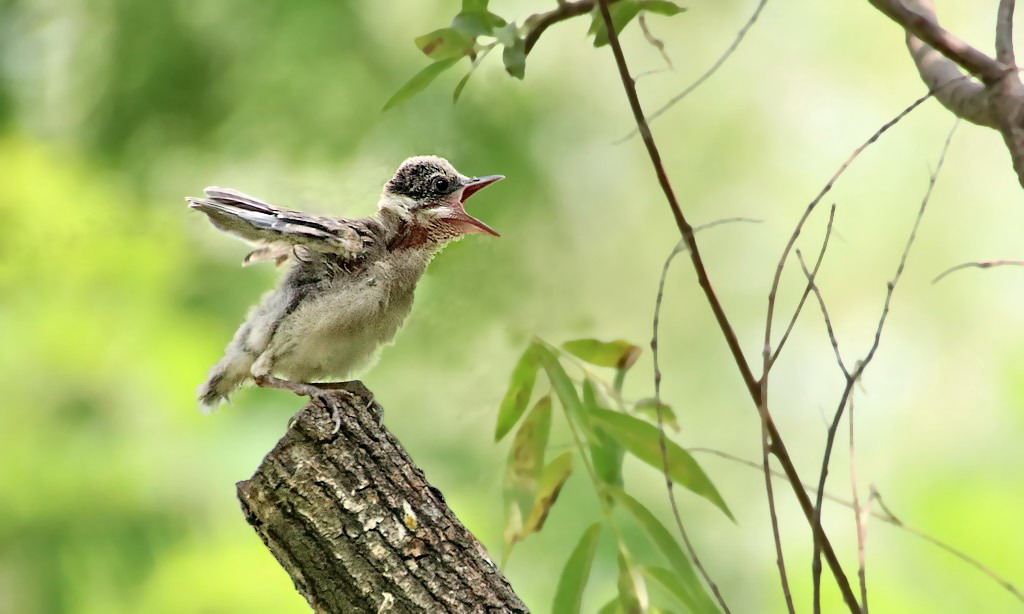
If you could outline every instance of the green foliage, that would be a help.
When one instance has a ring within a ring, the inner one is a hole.
[[[635,363],[641,352],[639,347],[622,340],[604,342],[594,339],[580,339],[563,344],[564,349],[577,357],[597,366],[610,367],[621,369],[628,369]]]
[[[382,110],[386,111],[409,99],[424,89],[435,79],[441,74],[453,66],[461,57],[448,57],[448,58],[437,61],[429,65],[414,76],[401,87],[385,104]]]
[[[434,31],[416,38],[414,41],[417,47],[426,55],[432,59],[437,60],[460,57],[472,54],[474,41],[461,30],[450,27]]]
[[[641,460],[661,471],[664,466],[658,429],[649,423],[623,413],[600,409],[596,409],[589,414],[594,425],[619,443],[628,451]],[[669,474],[675,482],[712,502],[733,520],[733,517],[722,497],[694,458],[685,450],[673,442],[665,440]]]
[[[602,524],[598,522],[590,526],[583,534],[579,542],[570,555],[562,571],[556,592],[551,611],[563,614],[577,614],[581,611],[583,594],[588,580],[601,531]]]
[[[525,411],[529,403],[539,365],[538,358],[538,347],[534,344],[530,344],[524,352],[513,371],[508,389],[500,407],[495,433],[495,440],[500,441],[513,427]]]
[[[638,346],[621,340],[606,342],[589,339],[571,340],[559,348],[536,338],[520,357],[498,416],[498,434],[508,433],[525,410],[540,369],[563,410],[564,422],[571,434],[574,449],[564,453],[540,471],[552,426],[551,393],[542,395],[519,428],[513,440],[506,471],[505,504],[506,509],[505,558],[517,542],[541,530],[571,472],[571,456],[580,455],[601,505],[603,519],[586,531],[563,568],[553,612],[578,612],[601,527],[607,525],[617,542],[618,597],[601,611],[650,612],[645,578],[649,570],[670,595],[691,611],[712,612],[717,610],[700,583],[680,545],[651,511],[624,491],[623,459],[627,452],[661,472],[663,465],[658,431],[654,424],[657,406],[650,398],[631,403],[621,397],[622,381],[641,353]],[[665,439],[670,477],[676,482],[713,503],[732,520],[731,512],[706,473],[680,445]],[[616,506],[623,508],[668,561],[670,572],[656,566],[647,567],[635,560],[612,511]],[[602,380],[588,365],[613,369],[615,385]],[[675,425],[675,415],[666,407],[662,408],[667,421]],[[568,369],[581,372],[578,379],[570,375]]]
[[[464,0],[460,12],[453,18],[449,27],[434,30],[415,39],[416,46],[428,57],[434,60],[449,60],[469,57],[473,62],[469,71],[458,83],[453,93],[453,102],[457,102],[469,79],[487,53],[496,46],[502,46],[502,62],[507,73],[517,79],[524,80],[527,60],[526,37],[533,26],[529,18],[522,27],[490,11],[486,0]],[[684,12],[685,8],[667,0],[620,0],[609,7],[616,32],[620,32],[635,18],[644,12],[671,17]],[[439,66],[435,63],[429,66],[400,88],[383,107],[387,110],[405,102],[428,86],[434,79],[452,65]],[[588,35],[593,37],[593,46],[600,47],[608,45],[608,33],[599,10],[595,6]]]

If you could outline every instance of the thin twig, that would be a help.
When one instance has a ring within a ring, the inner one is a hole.
[[[693,229],[682,212],[668,177],[644,114],[608,9],[609,0],[599,0],[599,6],[609,34],[609,40],[626,96],[629,102],[636,123],[660,185],[682,236],[687,245],[698,282],[704,292],[710,306],[751,397],[770,435],[770,452],[777,457],[788,477],[805,517],[811,524],[815,539],[820,545],[846,604],[854,613],[859,611],[856,597],[833,549],[820,524],[813,522],[813,508],[806,492],[802,487],[797,470],[771,417],[766,403],[762,403],[760,383],[755,379],[739,343],[738,338],[713,289],[693,234]]]
[[[858,488],[858,476],[855,445],[854,392],[851,391],[849,402],[849,458],[852,501],[857,535],[858,553],[858,576],[861,594],[861,602],[864,614],[868,614],[868,596],[866,578],[866,552],[867,530],[867,517],[870,512],[871,498],[868,499],[867,507],[862,510],[860,504]]]
[[[651,344],[654,376],[655,403],[659,438],[659,443],[667,492],[676,525],[685,546],[693,562],[711,589],[719,598],[719,602],[725,611],[730,611],[720,596],[718,587],[712,580],[700,560],[685,530],[674,494],[674,483],[670,475],[666,440],[661,402],[661,389],[662,373],[660,369],[658,336],[661,310],[668,271],[675,257],[686,250],[686,243],[681,239],[667,258],[663,266],[658,288],[653,319],[653,328]],[[694,228],[694,233],[722,224],[734,222],[748,222],[757,223],[761,221],[747,218],[727,218],[708,223]]]
[[[1013,584],[976,559],[924,532],[908,525],[894,515],[885,504],[877,490],[872,489],[871,495],[886,514],[882,519],[942,549],[965,562],[989,577],[1016,597],[1019,601],[1024,602],[1024,593]],[[872,515],[880,517],[877,513]]]
[[[559,22],[589,13],[594,7],[596,3],[592,0],[580,0],[576,2],[568,2],[560,3],[558,7],[549,11],[532,15],[524,20],[524,25],[530,28],[524,38],[525,54],[529,54],[547,28]]]
[[[1016,66],[1013,39],[1013,21],[1015,5],[1015,0],[1001,0],[997,12],[996,37],[995,41],[996,55],[996,60],[1001,63],[1007,66]]]
[[[820,202],[846,170],[859,156],[864,150],[876,141],[887,131],[932,96],[934,92],[929,92],[923,96],[919,98],[890,120],[884,124],[861,145],[853,151],[849,157],[844,161],[806,208],[789,239],[778,262],[770,291],[768,297],[764,342],[765,361],[767,366],[762,375],[762,379],[767,379],[771,366],[778,357],[778,351],[774,357],[771,351],[771,330],[773,322],[776,298],[783,271],[789,255],[793,248],[808,218]],[[802,306],[802,300],[797,309],[797,316]]]
[[[740,30],[735,38],[723,54],[701,75],[680,93],[671,99],[647,118],[648,123],[652,122],[699,87],[713,75],[728,59],[737,49],[747,33],[757,20],[768,0],[760,0],[754,12]],[[634,129],[629,133],[614,143],[620,144],[639,134],[639,129]]]
[[[952,273],[967,268],[977,268],[984,269],[1003,266],[1024,266],[1024,260],[992,260],[990,261],[976,261],[963,263],[950,268],[946,270],[932,280],[932,284],[936,283]]]
[[[884,504],[876,490],[872,486],[870,499],[878,502],[884,513],[868,510],[866,515],[896,527],[937,547],[954,556],[990,578],[1024,603],[1024,593],[1013,584],[979,561],[960,550],[943,542],[937,538],[898,519]],[[685,448],[689,453],[706,454],[715,456],[761,471],[764,465],[717,449],[698,447]],[[853,510],[853,503],[825,492],[824,499]],[[779,478],[788,479],[787,475],[781,471],[771,470],[771,474]],[[813,485],[804,483],[803,487],[812,493],[818,494]]]
[[[831,319],[829,315],[827,307],[820,289],[815,282],[812,273],[807,267],[803,259],[801,251],[797,248],[796,253],[800,265],[803,272],[807,278],[810,286],[817,299],[826,327],[827,333],[839,367],[846,379],[850,379],[850,374],[842,358],[838,342]]]
[[[823,456],[818,485],[818,494],[815,505],[815,521],[820,524],[822,501],[822,493],[825,488],[831,454],[838,426],[848,399],[854,386],[874,357],[879,346],[883,329],[889,313],[894,289],[902,276],[911,249],[938,176],[942,168],[954,134],[959,124],[957,119],[945,140],[935,171],[931,173],[927,190],[923,198],[910,234],[906,243],[893,279],[887,285],[886,295],[872,345],[865,356],[848,377],[831,425],[827,433],[825,451]],[[812,572],[814,587],[814,603],[816,613],[820,607],[820,579],[821,567],[819,547],[815,544]]]
[[[648,26],[645,15],[642,11],[638,17],[638,23],[647,42],[658,50],[669,70],[674,70],[673,64],[669,56],[666,51],[664,42],[660,39],[653,35]]]
[[[770,370],[785,344],[794,328],[803,306],[809,294],[812,290],[813,283],[817,276],[829,243],[830,238],[833,231],[833,224],[837,206],[834,202],[831,207],[824,237],[817,259],[809,277],[808,282],[787,327],[774,352],[769,360],[765,371]]]

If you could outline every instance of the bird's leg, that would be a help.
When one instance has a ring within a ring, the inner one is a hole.
[[[322,396],[323,390],[316,385],[286,380],[265,374],[254,375],[253,380],[258,386],[279,389],[288,390],[300,396],[317,397]]]
[[[250,371],[254,382],[257,386],[288,390],[300,396],[307,396],[313,399],[319,399],[323,397],[327,389],[323,388],[316,384],[291,381],[275,377],[271,375],[272,368],[269,360],[263,355],[255,362]],[[331,434],[335,434],[341,429],[341,416],[336,410],[330,409],[334,427]],[[355,399],[358,395],[350,390],[341,390]]]
[[[366,400],[364,410],[372,414],[378,425],[382,424],[383,418],[383,409],[380,405],[376,403],[374,395],[360,380],[350,380],[352,381],[334,382],[320,382],[308,384],[326,390],[342,390]]]

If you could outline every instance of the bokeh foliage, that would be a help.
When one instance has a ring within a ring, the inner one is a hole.
[[[385,178],[408,154],[439,153],[470,174],[503,173],[509,178],[472,205],[504,238],[472,238],[448,249],[431,265],[409,324],[366,380],[386,409],[388,422],[463,520],[496,555],[504,544],[503,482],[510,438],[494,444],[493,432],[510,371],[532,337],[646,340],[660,264],[678,239],[638,145],[609,145],[631,127],[607,48],[594,49],[586,17],[551,29],[528,59],[528,79],[511,79],[493,53],[451,105],[461,75],[450,71],[405,104],[379,112],[401,84],[430,61],[412,41],[461,11],[461,2],[94,0],[0,0],[0,416],[0,612],[303,612],[309,610],[239,514],[233,491],[280,435],[299,400],[275,391],[247,390],[213,418],[196,413],[192,394],[245,312],[276,277],[270,268],[239,269],[244,250],[188,213],[181,198],[209,184],[230,185],[286,206],[345,215],[368,215]],[[1013,579],[1024,578],[1019,512],[1023,507],[1024,365],[1019,314],[1023,286],[1013,272],[959,273],[933,288],[928,281],[945,267],[973,258],[1018,256],[1024,211],[999,138],[966,128],[958,136],[894,308],[887,338],[859,397],[861,474],[880,488],[897,513],[960,546]],[[731,228],[701,241],[715,282],[754,356],[767,282],[785,234],[809,198],[852,148],[921,91],[899,41],[867,7],[800,1],[773,5],[720,78],[655,124],[675,184],[696,222],[740,214],[766,220],[762,228]],[[878,302],[949,121],[945,111],[929,104],[878,144],[837,188],[837,239],[821,281],[846,344],[869,340]],[[755,459],[760,428],[691,279],[680,266],[670,280],[663,325],[664,396],[678,415],[680,446],[708,445]],[[781,603],[758,473],[696,456],[737,519],[682,491],[680,501],[699,550],[735,611],[771,611]],[[539,532],[518,544],[505,572],[534,612],[578,595],[558,573],[570,556],[594,557],[582,610],[595,612],[635,579],[621,575],[611,533],[589,529],[602,519],[598,500],[577,466]],[[1011,611],[1017,602],[954,559],[887,527],[873,524],[868,544],[873,607],[881,611]],[[838,383],[819,321],[810,313],[798,325],[774,395],[780,425],[802,468],[820,459],[821,409]],[[650,20],[679,69],[640,81],[643,97],[659,102],[678,92],[719,54],[752,7],[733,2],[689,4],[683,17]],[[673,557],[638,519],[621,529],[652,590],[672,594]],[[658,472],[624,454],[628,491],[665,526],[670,518]],[[781,501],[796,594],[808,594],[807,531],[794,506]],[[636,71],[665,65],[631,25],[622,34]],[[970,5],[944,11],[943,19],[989,33],[991,9]],[[837,545],[852,563],[855,542],[848,512],[825,508]],[[622,395],[633,400],[651,396],[649,355],[634,364]],[[488,9],[515,22],[557,3],[492,1]],[[555,411],[552,404],[551,460],[574,444]],[[846,493],[841,461],[833,473],[836,493]],[[798,274],[782,291],[791,301],[800,288]]]

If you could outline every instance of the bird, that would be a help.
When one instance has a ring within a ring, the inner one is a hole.
[[[382,347],[391,343],[411,311],[416,285],[433,257],[450,243],[471,234],[501,235],[465,210],[465,200],[480,190],[504,178],[501,174],[468,178],[442,157],[427,155],[407,158],[384,185],[375,215],[363,218],[318,216],[272,205],[230,188],[206,187],[204,198],[187,197],[188,206],[205,214],[215,228],[256,246],[244,259],[243,266],[270,260],[287,269],[276,284],[250,312],[197,392],[200,409],[209,414],[244,384],[288,390],[297,394],[317,398],[327,390],[366,391],[360,382],[348,379],[370,368]]]

